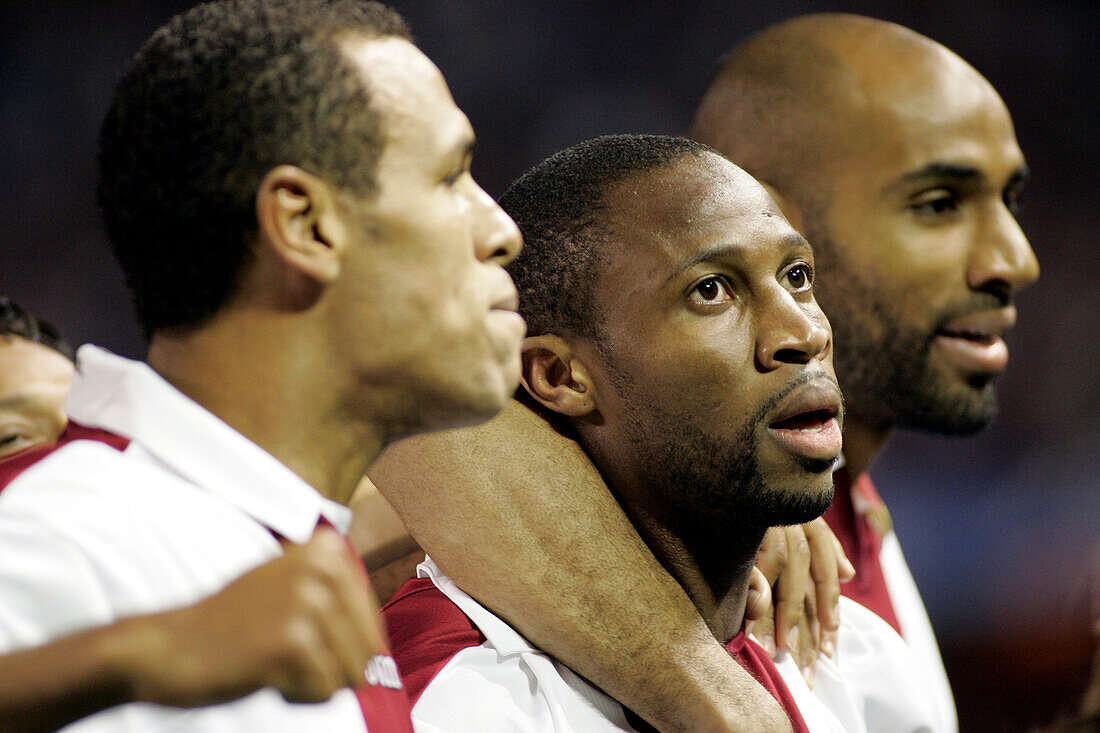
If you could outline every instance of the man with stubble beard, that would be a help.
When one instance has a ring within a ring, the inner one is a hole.
[[[808,522],[826,510],[832,495],[832,466],[841,449],[842,399],[832,370],[832,332],[813,295],[813,252],[757,182],[711,149],[694,141],[657,136],[611,136],[588,141],[556,154],[521,177],[500,200],[519,225],[527,245],[512,267],[529,333],[523,348],[522,384],[547,421],[575,436],[652,552],[685,591],[719,643],[782,704],[795,731],[942,731],[944,723],[927,710],[931,683],[903,641],[883,620],[851,601],[842,605],[836,660],[820,659],[813,693],[791,657],[783,653],[776,664],[745,630],[749,577],[767,528]],[[651,727],[561,663],[529,643],[428,559],[384,610],[395,656],[414,702],[413,721],[426,730],[472,731],[495,730],[556,731],[647,730]],[[647,637],[647,615],[637,615],[634,635]],[[621,582],[613,578],[592,578],[592,586]]]
[[[796,229],[803,232],[819,253],[821,303],[836,328],[838,376],[850,403],[845,438],[846,470],[837,474],[836,502],[826,516],[857,564],[860,578],[843,590],[893,623],[941,680],[935,698],[941,714],[954,719],[954,705],[931,628],[881,501],[865,472],[896,426],[965,433],[988,423],[995,406],[993,378],[1007,363],[1003,336],[1015,319],[1014,296],[1038,277],[1037,262],[1012,213],[1027,172],[1006,108],[988,82],[950,50],[898,25],[850,15],[826,14],[796,18],[763,31],[733,50],[704,94],[690,134],[722,151],[767,185]],[[388,451],[370,473],[422,545],[466,590],[475,590],[527,636],[602,684],[615,684],[617,699],[658,699],[669,720],[703,707],[675,694],[663,671],[635,674],[632,662],[641,647],[627,645],[636,614],[677,622],[656,622],[644,648],[661,645],[674,668],[690,670],[699,644],[687,651],[667,629],[690,626],[664,575],[646,554],[581,450],[517,402],[495,420],[471,431],[416,439]],[[513,572],[506,584],[481,570],[491,561],[502,562],[496,548],[471,547],[450,532],[458,508],[465,522],[485,528],[504,522],[514,536],[507,555],[514,570],[537,567],[536,582]],[[458,504],[406,502],[406,497],[439,492],[458,481],[468,489]],[[629,595],[590,582],[608,571],[635,592]],[[555,634],[566,624],[580,633]]]
[[[953,52],[915,32],[890,23],[852,15],[824,14],[797,18],[766,29],[730,52],[714,75],[696,111],[689,135],[717,148],[766,185],[792,224],[814,244],[820,274],[818,297],[835,330],[836,371],[848,405],[844,439],[845,466],[836,472],[836,497],[826,517],[857,569],[856,579],[842,591],[888,620],[940,676],[939,704],[954,715],[954,705],[929,621],[884,506],[866,472],[897,426],[965,436],[986,427],[996,412],[995,376],[1007,366],[1008,351],[1002,336],[1016,323],[1015,296],[1038,278],[1038,262],[1015,218],[1017,200],[1028,174],[1006,107],[989,82]]]

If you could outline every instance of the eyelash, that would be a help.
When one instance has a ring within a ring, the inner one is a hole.
[[[939,188],[924,192],[917,197],[919,198],[931,194],[941,192],[936,196],[914,202],[909,206],[916,214],[926,217],[939,217],[955,211],[959,208],[960,198],[956,191],[948,188]]]
[[[700,289],[706,284],[711,283],[715,283],[723,290],[728,297],[732,297],[731,293],[731,289],[728,282],[722,277],[715,275],[711,275],[701,280],[693,286],[689,293],[689,297],[697,292],[702,296]],[[710,304],[716,301],[714,299],[704,299],[704,304]],[[714,296],[717,298],[720,296]]]
[[[795,286],[796,292],[802,292],[812,289],[815,274],[812,266],[806,263],[798,263],[791,266],[784,274],[784,278],[789,278],[791,274],[796,271],[803,271],[805,274],[805,284],[802,286]]]

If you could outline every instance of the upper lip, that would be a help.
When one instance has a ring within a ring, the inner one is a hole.
[[[797,388],[782,402],[774,413],[775,417],[769,422],[770,426],[807,413],[818,412],[822,413],[822,422],[839,415],[842,409],[842,401],[840,391],[834,382],[823,376],[807,383],[802,388]]]
[[[1015,306],[1010,305],[999,309],[975,312],[953,319],[939,328],[938,332],[945,335],[963,337],[980,338],[1001,337],[1016,324],[1017,312]]]
[[[519,302],[518,293],[513,286],[501,292],[493,301],[491,305],[492,309],[504,310],[518,312]]]

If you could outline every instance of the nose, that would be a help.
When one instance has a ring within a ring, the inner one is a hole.
[[[522,238],[518,227],[508,214],[483,190],[478,187],[473,235],[477,259],[482,262],[490,262],[503,266],[511,262],[518,254],[522,246]]]
[[[831,352],[832,340],[831,326],[815,300],[798,301],[786,290],[776,297],[772,308],[761,308],[758,318],[756,350],[756,360],[758,368],[764,371],[771,371],[787,364],[805,364],[815,359],[825,358]]]
[[[1040,268],[1036,257],[1027,239],[1011,211],[1003,203],[998,202],[987,223],[987,230],[977,232],[979,240],[973,250],[968,264],[967,281],[970,288],[977,291],[993,292],[1006,301],[1013,295],[1034,283],[1038,277]]]

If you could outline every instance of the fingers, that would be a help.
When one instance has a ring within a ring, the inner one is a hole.
[[[817,619],[826,630],[835,631],[839,626],[838,606],[840,595],[839,565],[836,548],[837,544],[835,537],[822,518],[818,518],[802,526],[811,555],[810,574],[814,584],[814,595],[817,612]]]
[[[821,635],[821,642],[820,646],[821,652],[828,657],[833,658],[836,652],[837,638],[838,632],[835,630],[829,630],[822,628]]]
[[[781,527],[772,527],[767,530],[757,556],[756,566],[766,578],[770,587],[775,584],[787,562],[787,551],[785,530]]]
[[[753,621],[752,628],[752,633],[759,641],[761,645],[770,656],[774,658],[777,654],[777,650],[775,641],[774,620],[774,607],[769,605],[764,614]]]
[[[798,657],[798,627],[803,615],[807,593],[809,589],[810,557],[809,545],[802,526],[783,527],[786,542],[787,556],[786,565],[774,586],[776,639],[778,648]]]
[[[367,661],[372,655],[385,652],[384,636],[377,613],[377,605],[366,581],[365,573],[342,536],[330,529],[320,528],[306,545],[288,550],[287,559],[301,563],[301,569],[294,579],[297,608],[292,622],[296,627],[291,661],[300,659],[303,663],[301,684],[303,694],[326,699],[339,687],[356,686],[362,682]],[[292,696],[299,691],[289,690]]]
[[[145,701],[188,707],[214,704],[241,697],[266,686],[275,686],[286,699],[297,702],[319,702],[329,699],[339,688],[361,684],[369,656],[385,649],[384,638],[364,572],[342,536],[331,529],[323,528],[303,545],[284,544],[284,554],[246,573],[214,595],[192,605],[141,618],[133,623],[139,641],[133,661],[135,685]]]
[[[753,567],[750,578],[745,614],[746,623],[750,624],[767,614],[771,606],[771,590],[766,577],[757,567]]]
[[[818,617],[813,596],[809,595],[806,600],[803,616],[797,629],[798,633],[798,650],[795,657],[803,676],[809,687],[813,688],[821,636],[821,628]]]

